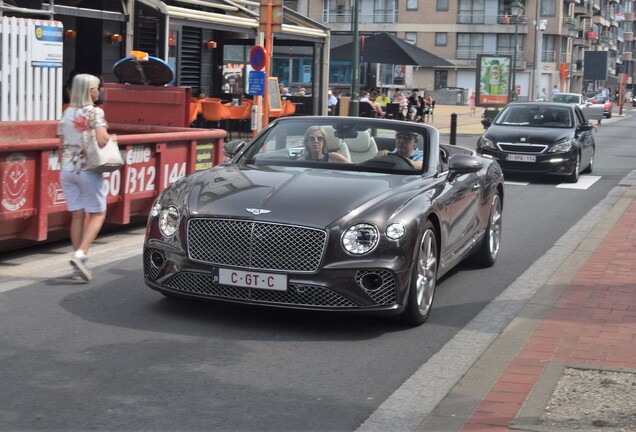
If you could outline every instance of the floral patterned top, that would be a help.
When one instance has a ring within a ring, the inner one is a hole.
[[[85,169],[85,162],[84,158],[79,159],[85,144],[88,144],[92,140],[96,140],[95,135],[91,130],[103,126],[108,127],[104,114],[103,109],[90,105],[79,107],[70,107],[65,110],[61,119],[58,125],[57,134],[62,137],[63,141],[62,148],[62,153],[60,157],[61,171],[75,171],[76,161],[81,161],[81,169]]]

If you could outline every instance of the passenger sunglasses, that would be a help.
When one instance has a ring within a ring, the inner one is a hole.
[[[309,142],[315,142],[313,141],[319,142],[323,142],[325,141],[325,137],[321,136],[308,136],[307,138]]]

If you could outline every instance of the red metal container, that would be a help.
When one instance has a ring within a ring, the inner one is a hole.
[[[39,121],[35,122],[0,122],[0,177],[1,181],[0,200],[0,250],[8,250],[25,244],[25,240],[33,242],[46,240],[52,231],[67,230],[70,216],[66,209],[66,201],[59,180],[59,161],[58,157],[59,139],[56,135],[58,121]],[[107,192],[107,223],[126,224],[131,221],[131,217],[147,215],[154,199],[160,192],[180,178],[195,171],[208,168],[222,161],[221,147],[227,132],[223,130],[113,123],[109,120],[109,132],[117,134],[120,149],[125,155],[125,164],[120,170],[105,174]]]

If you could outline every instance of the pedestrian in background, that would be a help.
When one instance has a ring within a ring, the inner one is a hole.
[[[558,94],[560,92],[557,86],[558,85],[555,85],[552,90],[551,93],[551,100],[553,99],[554,95]]]
[[[468,105],[470,109],[470,116],[475,115],[476,111],[476,105],[475,100],[476,96],[476,92],[473,91],[469,97],[468,100]]]
[[[536,101],[546,101],[547,96],[545,87],[544,89],[543,87],[542,89],[537,95]]]
[[[106,198],[103,174],[86,170],[83,152],[88,145],[94,145],[96,140],[98,147],[104,147],[110,138],[103,110],[94,106],[100,95],[100,78],[89,74],[79,74],[73,78],[69,106],[65,111],[59,123],[57,133],[60,138],[60,178],[68,209],[71,213],[70,235],[73,251],[70,261],[75,270],[74,277],[88,281],[92,280],[92,272],[87,255],[104,222],[106,214]]]
[[[388,96],[387,91],[386,89],[383,89],[380,95],[375,98],[375,102],[379,104],[382,108],[386,108],[387,105],[392,102],[390,97]]]

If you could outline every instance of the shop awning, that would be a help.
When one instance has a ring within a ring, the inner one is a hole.
[[[170,18],[212,24],[226,27],[233,27],[244,32],[249,31],[256,33],[259,27],[259,12],[258,3],[253,1],[229,1],[219,0],[215,1],[195,0],[162,1],[158,0],[139,0],[144,3],[159,10]],[[283,15],[284,19],[281,35],[292,35],[323,39],[329,37],[329,28],[305,17],[290,9],[285,7]]]

